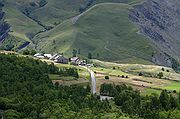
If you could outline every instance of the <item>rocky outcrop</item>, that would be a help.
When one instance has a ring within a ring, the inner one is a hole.
[[[2,12],[1,8],[2,10],[3,4],[4,3],[0,2],[0,46],[1,44],[5,39],[8,35],[8,34],[10,27],[4,20],[4,16],[5,14],[6,13]]]
[[[142,34],[149,38],[149,39],[154,45],[158,53],[154,54],[153,61],[158,64],[168,66],[173,66],[173,62],[172,62],[171,58],[176,59],[176,61],[180,61],[180,4],[179,0],[145,0],[143,3],[138,5],[134,6],[134,8],[130,10],[129,18],[135,23],[139,26],[141,34]]]

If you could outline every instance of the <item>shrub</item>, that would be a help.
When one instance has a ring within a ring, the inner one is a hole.
[[[59,83],[57,82],[55,82],[55,86],[58,87],[59,85]]]
[[[114,70],[117,68],[113,67],[113,71]]]
[[[165,71],[170,72],[168,69]]]
[[[126,76],[123,75],[120,77],[124,78]]]
[[[143,72],[142,74],[140,71],[139,76],[143,76]]]
[[[27,49],[23,51],[23,55],[32,55],[36,54],[36,51],[35,50],[31,50]]]
[[[163,73],[161,71],[157,76],[161,79],[163,77]]]
[[[160,70],[165,71],[165,69],[163,68]]]
[[[176,93],[178,91],[174,90],[173,89],[173,93]]]
[[[129,78],[127,75],[125,78]]]
[[[109,79],[109,76],[105,76],[105,79]]]

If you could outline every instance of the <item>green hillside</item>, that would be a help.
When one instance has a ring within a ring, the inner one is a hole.
[[[14,44],[16,48],[17,47],[22,44],[22,43],[26,41],[30,41],[30,40],[34,35],[40,31],[44,30],[44,28],[38,25],[36,22],[29,18],[20,11],[21,4],[23,4],[22,0],[14,1],[10,0],[6,0],[4,4],[5,5],[3,9],[6,14],[6,20],[9,25],[10,23],[11,28],[11,32],[8,34],[10,35],[7,40],[6,40],[4,44],[7,45],[12,43],[13,41],[13,46]]]
[[[154,52],[153,49],[149,43],[144,37],[137,34],[138,28],[130,21],[128,17],[129,9],[136,3],[137,3],[143,0],[97,0],[93,2],[88,7],[87,5],[87,1],[83,0],[74,1],[72,0],[61,1],[55,0],[52,1],[46,0],[48,3],[41,6],[40,2],[45,0],[29,0],[25,2],[22,0],[6,0],[4,10],[6,14],[6,20],[11,26],[11,30],[9,38],[4,42],[5,45],[10,44],[15,44],[15,47],[17,47],[26,41],[31,41],[31,46],[35,46],[36,49],[41,52],[43,51],[51,53],[56,52],[64,53],[67,56],[71,56],[73,49],[77,50],[78,54],[82,56],[88,56],[88,53],[92,53],[93,58],[97,58],[103,60],[113,61],[125,63],[150,63],[152,54]],[[87,10],[80,15],[79,8],[86,5],[88,10]],[[40,31],[45,31],[45,27],[49,27],[50,26],[55,27],[45,32]]]
[[[31,17],[39,21],[46,26],[55,26],[65,20],[73,17],[79,14],[79,9],[82,7],[88,7],[85,9],[87,9],[95,4],[109,2],[119,3],[117,2],[126,3],[130,3],[136,1],[141,1],[139,0],[50,0],[46,0],[47,2],[47,4],[45,6],[35,10],[32,12],[30,14]],[[87,1],[94,1],[91,4]],[[90,6],[87,6],[88,2]]]
[[[84,0],[52,0],[48,0],[48,2],[45,6],[38,9],[37,9],[30,14],[30,16],[36,19],[42,23],[43,24],[47,26],[53,26],[58,24],[62,22],[62,21],[72,17],[80,13],[78,12],[80,11],[78,11],[81,4],[82,4],[86,1]]]
[[[123,62],[129,62],[129,61],[133,63],[138,61],[139,62],[150,61],[153,50],[147,40],[143,37],[137,34],[138,30],[136,26],[128,20],[128,11],[131,7],[130,5],[118,3],[103,3],[94,6],[80,16],[78,20],[73,24],[71,19],[65,21],[52,30],[48,32],[37,35],[33,40],[37,42],[37,49],[41,51],[52,52],[62,52],[66,55],[72,55],[72,49],[80,50],[80,54],[86,56],[90,53],[92,53],[94,58],[98,58],[104,60],[118,61],[120,60]]]

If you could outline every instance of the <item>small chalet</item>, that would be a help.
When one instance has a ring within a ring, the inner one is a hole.
[[[79,65],[84,66],[86,65],[86,60],[81,60],[80,62],[79,60]]]
[[[67,64],[68,64],[68,59],[61,55],[59,55],[54,58],[54,62],[58,63]]]
[[[38,53],[33,56],[40,59],[42,59],[44,58],[44,55],[41,53]]]
[[[58,55],[59,54],[55,54],[49,59],[51,60],[55,60],[55,59]]]
[[[80,61],[79,57],[72,57],[71,59],[70,57],[71,64],[76,65],[78,65]]]
[[[50,54],[44,54],[44,57],[47,59],[49,59],[53,56]]]

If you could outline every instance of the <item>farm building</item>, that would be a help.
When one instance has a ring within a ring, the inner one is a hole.
[[[70,57],[71,64],[76,65],[78,65],[80,61],[79,57],[72,57],[71,59]]]
[[[44,58],[44,55],[42,53],[38,53],[34,55],[34,57],[42,59]]]
[[[55,59],[58,55],[59,54],[55,54],[49,59],[51,60],[55,60]]]
[[[47,59],[49,59],[53,56],[50,54],[44,54],[44,57]]]
[[[68,64],[68,59],[61,55],[57,55],[54,59],[54,62],[58,63],[67,64]]]

